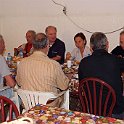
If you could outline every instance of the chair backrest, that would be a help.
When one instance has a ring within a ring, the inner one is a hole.
[[[116,96],[115,92],[111,86],[105,82],[97,78],[92,78],[92,77],[90,78],[86,78],[80,81],[79,86],[79,96],[81,103],[83,111],[84,112],[101,116],[101,115],[104,116],[111,116],[112,114],[112,112],[116,102]]]
[[[8,98],[3,96],[0,96],[0,113],[2,122],[6,121],[7,120],[8,121],[12,121],[16,116],[16,119],[19,115],[18,109],[17,108],[15,104]],[[6,105],[7,107],[8,105],[9,109],[5,110]],[[7,115],[6,114],[9,114],[7,118]],[[8,118],[8,120],[6,119]]]
[[[10,100],[12,100],[16,106],[19,112],[20,115],[20,104],[19,100],[20,102],[18,95],[16,91],[13,92],[13,97],[10,98]]]
[[[64,101],[61,107],[62,108],[69,110],[69,89],[64,91],[60,94],[64,94]]]
[[[32,108],[33,107],[38,104],[42,104],[46,105],[47,101],[51,99],[51,100],[56,98],[58,97],[53,94],[54,93],[48,92],[43,92],[35,91],[31,91],[19,89],[18,88],[17,92],[20,97],[22,100],[26,110],[28,110]]]
[[[69,90],[59,93],[61,94],[55,95],[54,93],[50,92],[45,92],[35,91],[31,91],[19,89],[18,88],[17,92],[20,97],[22,100],[26,110],[28,110],[35,106],[35,105],[40,104],[46,105],[47,101],[49,100],[53,100],[58,97],[63,95],[64,93],[64,103],[62,105],[63,108],[68,109],[69,109]]]

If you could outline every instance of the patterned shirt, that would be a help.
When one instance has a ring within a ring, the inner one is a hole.
[[[64,74],[59,63],[54,60],[49,59],[47,56],[47,55],[40,51],[36,51],[30,56],[23,59],[18,66],[17,72],[17,76],[16,78],[18,83],[21,87],[22,89],[36,91],[49,92],[58,93],[58,88],[62,90],[65,90],[68,86],[69,81],[67,77]]]

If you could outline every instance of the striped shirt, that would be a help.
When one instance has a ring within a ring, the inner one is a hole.
[[[27,90],[36,91],[49,92],[58,93],[57,87],[58,88],[62,90],[63,90],[67,89],[69,81],[68,79],[63,72],[59,63],[53,60],[48,58],[47,55],[40,51],[35,51],[32,55],[23,59],[18,66],[17,72],[17,76],[16,79],[18,83],[21,87],[23,89]]]

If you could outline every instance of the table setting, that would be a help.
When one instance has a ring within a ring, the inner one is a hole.
[[[62,65],[61,64],[62,68],[62,69],[65,74],[69,79],[70,80],[69,85],[69,104],[70,102],[69,106],[70,110],[78,111],[82,111],[82,109],[78,93],[79,82],[78,77],[78,71],[79,63],[78,63],[74,61],[70,61],[70,59],[68,63],[68,61]]]
[[[70,92],[73,92],[78,93],[78,88],[79,84],[78,77],[78,68],[79,64],[74,63],[76,62],[71,62],[69,59],[66,64],[65,62],[62,66],[62,69],[66,76],[70,79],[69,88]]]
[[[83,113],[76,111],[74,111],[66,110],[62,108],[52,107],[40,104],[37,104],[37,105],[26,112],[19,116],[19,118],[28,118],[26,117],[33,119],[33,123],[36,124],[105,124],[109,123],[110,124],[124,124],[124,121],[122,120],[117,119],[109,117],[97,116],[91,114]]]

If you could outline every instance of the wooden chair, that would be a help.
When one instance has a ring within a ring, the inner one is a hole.
[[[23,103],[25,107],[25,110],[29,110],[30,109],[38,104],[41,104],[46,105],[47,101],[49,100],[53,100],[60,96],[64,95],[63,94],[65,95],[64,99],[64,103],[63,103],[62,107],[68,109],[69,107],[69,90],[61,92],[60,94],[56,95],[54,93],[50,92],[45,92],[35,91],[31,91],[20,89],[18,89],[17,92],[20,97],[21,98]]]
[[[5,86],[1,88],[0,89],[0,96],[4,96],[8,98],[12,101],[13,101],[17,108],[20,113],[20,108],[18,96],[15,88],[17,88],[17,84],[14,88],[15,89],[8,87],[10,86]]]
[[[101,116],[111,116],[112,114],[112,112],[116,102],[116,96],[115,92],[111,86],[105,82],[99,79],[95,78],[91,78],[93,77],[89,78],[86,78],[80,81],[79,86],[79,96],[81,103],[83,111],[84,112],[97,115],[99,116],[103,115]]]
[[[2,122],[6,121],[12,121],[14,118],[14,113],[16,118],[20,115],[19,114],[18,110],[16,106],[11,100],[6,97],[2,96],[0,96],[0,113]],[[5,106],[8,106],[10,108],[8,109],[7,110],[7,114],[9,114],[8,117],[7,117],[6,118]],[[6,119],[8,118],[8,120]]]

